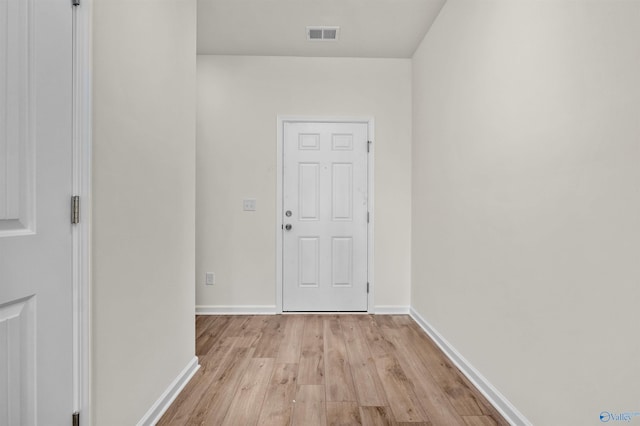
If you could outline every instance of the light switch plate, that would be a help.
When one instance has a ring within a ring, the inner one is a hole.
[[[246,211],[255,211],[256,209],[256,200],[254,199],[244,199],[243,202],[243,210]]]
[[[205,275],[205,281],[206,285],[214,285],[215,283],[215,274],[211,272],[207,272]]]

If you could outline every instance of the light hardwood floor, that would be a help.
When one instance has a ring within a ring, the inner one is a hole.
[[[409,316],[339,315],[280,315],[276,316],[198,316],[196,320],[196,353],[200,360],[201,368],[163,416],[158,425],[275,425],[433,425],[509,425],[500,415],[446,358],[437,347]]]

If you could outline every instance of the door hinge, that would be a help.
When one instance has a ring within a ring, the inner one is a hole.
[[[372,141],[367,141],[367,151],[369,154],[370,150],[370,147],[372,143]]]
[[[80,6],[80,0],[72,0],[72,5],[75,6]]]
[[[367,223],[371,222],[370,221],[370,214],[371,213],[367,212]]]
[[[370,285],[368,281],[367,283],[367,287],[366,285],[367,291],[368,294],[369,292],[369,285]]]
[[[71,196],[71,223],[74,224],[78,224],[80,219],[80,196]]]
[[[80,416],[79,412],[74,412],[72,415],[72,426],[80,426]]]

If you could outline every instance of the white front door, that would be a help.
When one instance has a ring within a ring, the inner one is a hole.
[[[70,0],[0,0],[0,425],[70,425],[73,406],[72,231],[70,221],[70,202],[72,179],[72,6]]]
[[[366,123],[284,122],[283,169],[283,311],[367,311],[367,245],[368,207],[368,127]]]

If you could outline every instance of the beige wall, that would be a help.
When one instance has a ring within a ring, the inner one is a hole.
[[[640,411],[638,399],[640,392],[640,340],[638,336],[640,289],[640,83],[640,2],[625,1],[574,1],[534,2],[449,0],[413,59],[413,269],[412,306],[532,422],[539,425],[597,425],[600,411]]]
[[[408,306],[410,294],[411,116],[411,60],[219,56],[198,56],[197,192],[196,284],[197,306],[275,306],[276,190],[276,119],[279,114],[333,116],[374,116],[375,124],[375,305]],[[257,198],[257,212],[242,212],[242,198]],[[205,287],[204,278],[207,271],[216,273],[216,285]]]
[[[194,296],[195,114],[195,0],[129,1],[98,0],[94,2],[93,44],[94,64],[94,146],[93,309],[93,406],[96,426],[135,425],[194,357]]]

